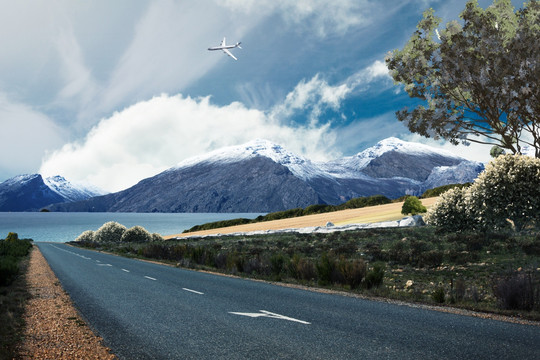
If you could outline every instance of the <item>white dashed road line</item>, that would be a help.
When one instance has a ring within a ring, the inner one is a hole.
[[[122,271],[129,273],[130,271],[126,269],[122,269]]]
[[[158,279],[154,278],[147,276],[143,276],[146,278],[150,280],[156,281]]]
[[[202,295],[204,295],[204,293],[190,289],[186,288],[182,288],[182,290],[183,290],[197,294]]]

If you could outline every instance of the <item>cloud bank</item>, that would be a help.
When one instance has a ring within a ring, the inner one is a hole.
[[[139,180],[156,174],[187,158],[225,146],[240,144],[256,138],[265,138],[278,143],[284,143],[293,151],[323,158],[333,153],[335,137],[327,131],[329,127],[287,126],[275,121],[259,110],[251,110],[237,102],[221,107],[212,104],[209,97],[194,99],[190,97],[162,95],[147,101],[140,102],[102,121],[92,129],[83,141],[68,144],[50,155],[42,164],[40,172],[45,175],[61,174],[72,181],[86,181],[109,191],[118,191],[133,185]]]

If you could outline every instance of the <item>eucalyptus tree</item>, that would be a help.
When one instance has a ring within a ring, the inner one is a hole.
[[[510,0],[494,0],[493,4],[484,10],[474,1],[468,1],[460,16],[462,21],[449,21],[444,28],[439,28],[442,19],[434,15],[433,8],[425,11],[417,29],[402,49],[397,49],[386,56],[386,63],[396,83],[402,84],[410,97],[420,99],[419,104],[413,109],[404,108],[396,113],[398,119],[406,124],[410,131],[426,137],[443,138],[454,144],[473,142],[498,146],[513,154],[521,154],[525,144],[535,149],[535,156],[540,158],[540,94],[538,84],[540,80],[540,2],[536,0],[527,1],[522,9],[515,10]]]

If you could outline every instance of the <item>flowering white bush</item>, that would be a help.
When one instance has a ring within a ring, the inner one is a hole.
[[[134,226],[134,227],[127,229],[123,234],[120,241],[123,242],[147,242],[152,241],[152,235],[144,228],[140,226]]]
[[[99,228],[94,234],[94,240],[98,242],[117,242],[121,241],[122,236],[126,230],[126,227],[116,222],[111,221],[106,223]]]
[[[436,204],[429,210],[424,219],[428,224],[433,225],[447,231],[460,231],[473,228],[473,220],[469,213],[467,204],[468,200],[468,188],[452,188],[441,195]]]
[[[463,189],[452,189],[442,195],[440,199],[428,213],[425,219],[428,223],[449,231],[456,231],[472,229],[495,230],[501,229],[509,226],[511,220],[517,232],[530,225],[540,226],[540,159],[519,155],[501,155],[489,163],[471,187]]]
[[[540,159],[521,155],[501,155],[487,165],[485,171],[480,174],[470,189],[473,208],[477,211],[483,226],[489,228],[500,228],[508,226],[510,220],[518,231],[529,225],[540,225]]]
[[[90,230],[87,230],[80,234],[75,240],[77,242],[89,242],[94,241],[94,231]]]

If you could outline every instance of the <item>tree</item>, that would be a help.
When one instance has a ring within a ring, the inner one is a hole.
[[[411,110],[404,108],[396,113],[398,119],[406,124],[410,131],[426,137],[443,138],[456,145],[460,142],[466,144],[470,142],[497,145],[513,154],[521,154],[525,144],[534,148],[536,158],[540,157],[540,92],[538,84],[540,77],[540,1],[530,0],[524,4],[524,8],[515,12],[510,0],[494,0],[493,4],[485,10],[479,7],[476,0],[469,0],[461,16],[463,24],[453,21],[449,22],[444,30],[437,30],[442,20],[435,16],[433,9],[426,10],[416,30],[402,50],[397,49],[386,56],[386,63],[396,83],[402,83],[410,97],[420,99],[424,103]]]
[[[415,215],[426,212],[427,210],[425,206],[423,206],[421,202],[417,197],[413,196],[408,196],[405,200],[402,207],[401,213],[404,215],[410,214]]]

